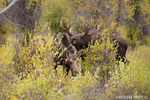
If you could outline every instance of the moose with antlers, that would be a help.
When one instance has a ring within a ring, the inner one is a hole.
[[[76,76],[79,72],[78,63],[78,58],[76,57],[80,56],[80,51],[78,52],[76,52],[76,50],[74,46],[72,45],[68,34],[64,33],[60,33],[62,34],[58,34],[56,37],[56,42],[62,41],[61,42],[59,49],[60,47],[59,53],[54,59],[54,61],[56,64],[54,68],[55,69],[56,69],[58,65],[63,65],[63,69],[65,70],[66,69],[67,74],[65,75],[68,75],[70,70],[71,70],[72,74],[72,76]],[[60,57],[60,53],[62,53],[61,55]],[[65,51],[63,51],[64,49]],[[66,47],[66,50],[65,49]]]
[[[54,49],[52,49],[58,52],[58,54],[56,55],[48,55],[54,57],[53,60],[54,63],[55,61],[54,68],[56,70],[57,70],[57,66],[60,65],[64,66],[63,67],[63,70],[66,75],[66,77],[69,73],[70,70],[72,74],[72,76],[76,76],[79,72],[78,63],[78,58],[76,57],[80,56],[80,50],[78,53],[75,47],[71,44],[70,40],[69,35],[65,33],[60,33],[62,34],[55,35],[53,42],[54,44],[53,43]],[[40,44],[43,44],[44,48],[48,49],[46,45],[48,42],[43,38],[39,38],[41,39],[36,39],[32,40],[31,45],[32,52],[31,53],[32,56],[37,53],[37,54],[41,55],[39,56],[42,61],[44,57],[45,56],[42,56],[40,49],[38,49],[40,46]],[[56,47],[57,49],[57,50],[55,49]]]
[[[72,28],[71,24],[68,24],[65,28],[62,23],[62,19],[61,18],[60,24],[60,28],[70,36],[71,43],[75,46],[78,51],[82,49],[86,49],[88,46],[88,45],[91,41],[92,39],[94,43],[95,41],[100,39],[101,37],[102,39],[101,34],[99,31],[102,24],[102,21],[100,25],[98,24],[97,23],[93,30],[91,30],[91,29],[88,24],[88,23],[83,20],[84,24],[84,32],[80,34],[77,34],[77,33],[73,31],[73,26]],[[127,41],[119,36],[113,35],[111,35],[107,37],[111,38],[114,42],[115,40],[117,45],[114,45],[114,47],[117,47],[117,54],[116,59],[119,60],[120,60],[126,64],[129,64],[129,62],[126,58],[127,45]],[[83,55],[82,56],[83,58]]]

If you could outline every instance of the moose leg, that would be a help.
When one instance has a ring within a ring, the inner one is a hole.
[[[57,69],[58,65],[56,64],[54,68],[55,69],[55,73],[57,73]]]
[[[125,53],[124,55],[121,55],[121,59],[123,63],[124,62],[125,65],[129,65],[130,61],[126,59]]]
[[[81,71],[82,75],[84,75],[84,68],[82,68]]]
[[[65,78],[69,73],[70,68],[65,64],[64,66],[63,64],[63,71],[65,75],[66,73]]]
[[[68,68],[67,66],[66,70],[67,74],[66,72],[66,77],[69,73],[70,68]]]
[[[124,63],[125,65],[129,65],[130,63],[130,61],[126,59],[125,59]]]

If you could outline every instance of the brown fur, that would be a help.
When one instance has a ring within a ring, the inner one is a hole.
[[[71,43],[76,47],[79,52],[80,49],[84,49],[88,47],[88,45],[91,41],[92,39],[93,41],[94,42],[99,39],[101,38],[101,34],[98,32],[99,33],[89,35],[77,36],[70,36],[71,40]],[[117,51],[118,49],[117,53],[117,57],[116,57],[119,61],[121,57],[122,60],[121,61],[125,63],[129,63],[128,59],[127,61],[126,58],[127,45],[127,41],[119,36],[113,35],[108,36],[113,40],[115,40],[117,42],[118,46],[118,48],[116,44],[115,47],[117,47]]]
[[[67,50],[63,52],[62,56],[61,57],[57,57],[60,55],[58,55],[54,58],[54,62],[59,63],[61,64],[59,65],[63,65],[63,68],[66,69],[67,74],[66,75],[70,74],[69,73],[69,70],[71,70],[72,74],[72,76],[74,76],[79,73],[78,65],[78,61],[77,56],[73,47],[70,41],[70,39],[68,35],[69,34],[62,33],[56,36],[57,39],[56,40],[57,42],[61,40],[61,46],[62,46],[59,52],[61,53],[65,47],[66,49],[67,47]],[[55,66],[55,70],[56,69],[58,64]]]

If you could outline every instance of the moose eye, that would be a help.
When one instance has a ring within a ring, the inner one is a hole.
[[[72,44],[76,44],[76,39],[73,39],[72,42]]]
[[[73,61],[74,60],[70,59],[70,63],[73,63]]]

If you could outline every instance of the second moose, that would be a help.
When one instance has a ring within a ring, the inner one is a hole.
[[[102,38],[101,35],[101,33],[99,31],[102,24],[102,21],[100,25],[96,24],[96,25],[92,31],[88,24],[84,22],[84,21],[83,19],[84,25],[84,32],[80,34],[77,34],[77,33],[73,31],[73,27],[70,25],[68,24],[65,28],[62,23],[62,19],[61,18],[60,24],[60,28],[70,36],[71,43],[75,46],[78,51],[82,49],[86,49],[88,46],[88,45],[91,41],[92,39],[93,41],[94,42]],[[127,41],[119,36],[113,35],[111,35],[107,37],[111,38],[114,42],[115,40],[117,45],[114,45],[114,47],[117,47],[117,54],[116,59],[119,60],[120,60],[126,64],[126,63],[129,64],[129,62],[126,58],[126,53],[128,45],[127,46]]]

